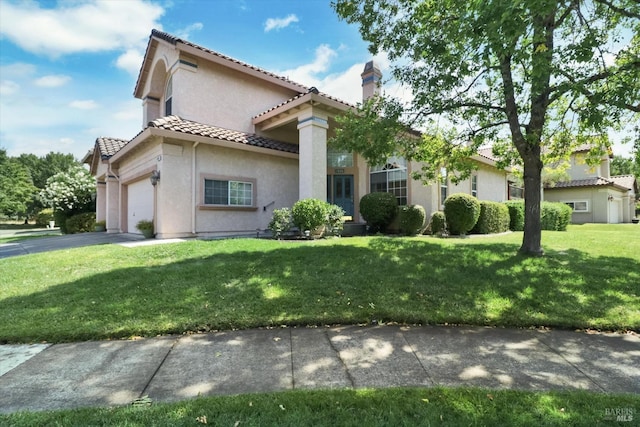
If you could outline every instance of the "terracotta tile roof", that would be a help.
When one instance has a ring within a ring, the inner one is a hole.
[[[105,160],[112,156],[125,146],[129,141],[124,139],[107,137],[100,137],[96,139],[96,143],[99,147],[101,159]]]
[[[270,112],[293,102],[301,98],[309,93],[314,93],[322,97],[342,104],[350,108],[355,108],[356,106],[352,104],[346,102],[325,93],[319,92],[317,88],[311,87],[305,93],[301,93],[272,107],[260,113],[253,117],[254,120]]]
[[[255,66],[246,63],[215,51],[211,50],[164,32],[152,28],[151,37],[156,37],[174,45],[181,43],[218,57],[259,72],[271,77],[276,78],[290,84],[299,86],[302,92],[307,92],[309,88],[303,85],[288,79]]]
[[[183,119],[177,116],[167,116],[155,120],[149,123],[149,127],[168,130],[185,134],[201,136],[258,147],[297,154],[299,153],[299,147],[298,145],[271,139],[254,134],[237,131],[199,123]]]
[[[478,149],[477,154],[482,157],[486,158],[495,162],[499,160],[493,155],[491,146],[487,148],[482,148]]]
[[[634,175],[620,175],[618,176],[611,176],[610,179],[612,181],[618,185],[626,188],[636,190],[637,188],[637,183],[636,179]]]
[[[553,186],[549,185],[545,185],[545,189],[573,188],[578,187],[610,186],[616,187],[620,189],[628,190],[633,187],[627,187],[617,182],[615,182],[613,178],[593,177],[594,178],[580,179],[581,180],[562,181],[555,183]]]

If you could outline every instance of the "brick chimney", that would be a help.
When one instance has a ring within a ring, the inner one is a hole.
[[[373,60],[366,63],[363,73],[361,75],[362,81],[363,101],[364,101],[371,97],[380,93],[380,90],[382,74],[379,68],[374,64]]]

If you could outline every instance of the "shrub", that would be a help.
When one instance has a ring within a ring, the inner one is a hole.
[[[292,214],[290,208],[283,208],[279,209],[275,209],[273,212],[272,218],[267,228],[273,233],[273,236],[279,239],[285,233],[291,230],[293,226]]]
[[[66,222],[69,217],[66,212],[54,210],[54,219],[55,223],[60,229],[61,233],[66,234],[67,234],[67,229]]]
[[[572,210],[568,205],[560,202],[542,202],[541,207],[541,230],[566,231],[567,227],[571,220]]]
[[[444,203],[444,211],[450,233],[456,235],[463,235],[470,231],[477,222],[480,212],[480,204],[478,199],[468,194],[461,193],[457,193],[447,197]]]
[[[509,229],[513,231],[524,231],[524,219],[525,215],[524,206],[524,201],[514,200],[512,201],[508,201],[504,203],[508,209],[510,218]]]
[[[69,234],[73,234],[85,232],[91,232],[95,230],[95,222],[96,216],[94,212],[86,212],[72,216],[67,219],[65,224],[66,228],[65,232]]]
[[[35,221],[36,225],[43,226],[48,226],[50,221],[54,221],[54,212],[52,208],[47,208],[38,212],[35,217]]]
[[[443,233],[446,229],[446,225],[445,216],[444,212],[440,211],[437,211],[432,214],[431,219],[430,226],[432,235],[439,234]]]
[[[312,232],[316,231],[327,223],[328,208],[329,204],[325,201],[320,200],[318,199],[309,198],[298,201],[292,206],[292,218],[293,222],[299,229],[301,233],[308,231]]]
[[[328,233],[339,236],[342,232],[344,228],[344,220],[345,212],[339,205],[329,204],[327,212],[327,222],[326,224]]]
[[[424,228],[426,215],[425,210],[421,205],[409,205],[407,206],[403,206],[399,208],[399,222],[400,230],[403,234],[410,235],[415,235],[421,233]]]
[[[376,232],[381,231],[385,231],[387,227],[393,220],[397,212],[397,200],[393,194],[384,192],[375,192],[364,195],[360,201],[360,212],[362,216],[367,222],[372,231]]]
[[[480,214],[478,220],[472,230],[473,233],[482,234],[502,233],[509,230],[510,217],[509,210],[505,204],[497,202],[487,201],[480,201]]]
[[[152,238],[154,235],[154,224],[152,220],[141,220],[136,224],[136,228],[142,233],[145,238]]]

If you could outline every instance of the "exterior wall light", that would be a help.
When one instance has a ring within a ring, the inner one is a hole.
[[[154,170],[151,175],[150,178],[151,184],[155,187],[160,180],[160,171],[156,170]]]

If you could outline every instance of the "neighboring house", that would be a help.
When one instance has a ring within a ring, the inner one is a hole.
[[[577,224],[586,223],[626,223],[631,222],[635,215],[635,200],[638,194],[638,183],[633,175],[610,176],[610,160],[613,156],[612,153],[603,156],[599,164],[590,167],[586,162],[588,153],[592,147],[588,145],[584,145],[575,150],[570,157],[570,166],[568,171],[571,180],[558,182],[552,185],[546,185],[544,189],[544,200],[549,201],[566,203],[573,208],[572,222]]]
[[[139,233],[135,226],[139,220],[153,220],[157,237],[250,235],[266,229],[274,209],[291,206],[298,200],[310,197],[327,200],[343,207],[349,217],[359,223],[359,199],[371,191],[393,192],[400,204],[421,204],[429,214],[440,209],[448,193],[461,192],[477,195],[478,199],[500,201],[508,199],[507,173],[497,169],[489,153],[473,156],[479,166],[470,179],[458,184],[425,186],[411,179],[411,170],[420,166],[395,157],[382,166],[369,167],[360,156],[327,148],[327,141],[335,132],[335,117],[355,107],[319,91],[154,29],[151,34],[133,96],[142,100],[143,130],[130,141],[99,137],[85,159],[97,181],[97,220],[105,220],[108,232]],[[370,61],[362,74],[363,99],[378,91],[381,73]]]

